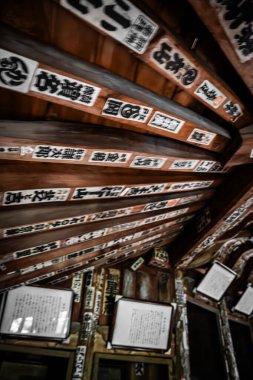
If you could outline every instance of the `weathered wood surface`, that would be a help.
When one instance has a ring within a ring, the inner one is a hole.
[[[183,43],[170,32],[167,24],[158,17],[159,12],[153,8],[152,11],[144,3],[135,2],[138,7],[143,8],[145,13],[154,21],[158,24],[159,28],[155,36],[144,53],[140,54],[135,53],[138,59],[144,61],[146,65],[157,71],[166,78],[173,82],[219,115],[226,120],[233,122],[239,126],[246,125],[250,117],[248,112],[240,100],[227,85],[225,85],[223,80],[219,78],[193,54],[193,52],[185,48]],[[205,80],[211,81],[214,86],[230,100],[234,104],[238,104],[244,115],[238,120],[225,112],[225,108],[221,107],[214,107],[201,99],[196,92],[199,85]],[[84,21],[89,23],[87,17],[89,12],[86,13],[81,11],[81,6],[77,3],[75,4],[67,1],[60,4],[67,7],[68,11],[73,13]],[[160,60],[153,59],[152,50],[162,51],[161,47],[160,40],[165,41],[168,47],[164,53],[160,53]],[[181,66],[177,65],[170,54],[170,50],[179,55]],[[181,77],[188,77],[187,70],[183,67],[190,64],[193,70],[189,75],[189,83]],[[103,34],[108,35],[107,29],[98,29],[91,20],[89,25],[96,28],[98,32]],[[171,68],[165,68],[168,61]],[[102,12],[103,5],[99,11]],[[89,6],[85,9],[89,10]],[[198,74],[193,73],[194,71]],[[196,80],[194,80],[196,75]]]
[[[203,21],[213,35],[217,42],[220,46],[224,53],[232,64],[243,80],[248,88],[253,95],[253,62],[252,57],[249,61],[242,62],[238,56],[226,32],[220,22],[218,16],[218,9],[200,0],[188,0],[198,15]],[[243,18],[242,11],[240,7],[243,3],[240,5],[236,3],[234,6],[237,10],[238,7],[238,12],[231,12],[231,17],[226,18],[232,23],[234,18],[238,17],[238,23],[240,26],[240,19],[236,14],[236,13],[241,15],[241,22],[243,22]],[[252,36],[248,35],[249,43]],[[245,38],[245,44],[247,47],[247,41]],[[226,7],[226,4],[223,6]],[[244,36],[247,37],[247,34]]]
[[[116,99],[118,103],[124,102],[144,107],[150,110],[149,114],[153,117],[156,111],[162,113],[167,111],[168,116],[178,118],[184,123],[184,127],[177,133],[163,130],[164,128],[148,125],[151,121],[150,117],[145,116],[144,120],[138,123],[133,118],[117,116],[117,121],[127,124],[128,128],[133,125],[138,130],[161,135],[187,142],[201,147],[215,151],[223,151],[230,138],[230,134],[227,130],[197,114],[172,102],[171,100],[161,97],[114,74],[72,57],[53,48],[33,40],[28,37],[9,28],[2,26],[1,31],[2,36],[0,46],[4,49],[44,64],[39,65],[43,73],[47,70],[60,75],[87,83],[89,85],[99,87],[100,91],[94,106],[88,106],[71,101],[67,101],[58,96],[47,95],[48,90],[37,91],[28,89],[27,94],[33,96],[50,101],[54,102],[100,116],[108,118],[115,121],[115,117],[110,116],[108,105],[105,100],[112,99]],[[192,135],[197,128],[204,133],[210,132],[208,143],[194,142]],[[29,81],[33,80],[30,76]]]
[[[185,145],[176,141],[152,136],[145,136],[132,132],[120,131],[95,125],[84,125],[72,123],[42,122],[24,122],[0,121],[0,158],[10,160],[62,163],[116,167],[128,167],[140,169],[152,169],[170,171],[198,171],[212,171],[216,165],[218,171],[223,169],[218,169],[222,156],[197,148]]]
[[[186,238],[178,247],[177,240],[170,248],[173,253],[171,256],[171,261],[176,264],[185,268],[197,257],[202,255],[204,251],[210,248],[222,235],[226,231],[232,227],[252,209],[253,201],[253,190],[252,186],[253,182],[252,171],[251,165],[246,165],[234,169],[230,176],[230,180],[222,185],[217,193],[217,197],[211,201],[209,205],[190,225],[185,232],[185,236],[191,236],[191,242]]]

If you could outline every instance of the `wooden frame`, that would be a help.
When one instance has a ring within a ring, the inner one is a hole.
[[[37,287],[26,286],[24,287],[19,287],[10,291],[5,294],[1,308],[1,320],[0,333],[4,335],[8,335],[13,337],[39,339],[60,340],[66,339],[69,334],[73,304],[74,294],[72,290],[43,288]]]
[[[251,285],[249,285],[238,301],[233,310],[233,311],[238,312],[245,315],[249,317],[252,315],[253,311],[253,286]],[[250,301],[251,301],[251,305],[250,306]],[[251,292],[251,296],[250,294]],[[248,304],[249,302],[249,306]]]
[[[64,350],[60,350],[41,348],[36,347],[18,346],[7,344],[0,344],[1,357],[4,357],[5,352],[8,355],[13,356],[14,362],[17,357],[20,361],[21,356],[25,357],[27,362],[29,359],[29,355],[36,355],[40,361],[41,358],[46,361],[46,357],[53,357],[55,362],[58,359],[60,359],[68,361],[67,366],[66,376],[63,380],[71,380],[73,367],[75,356],[75,352]]]
[[[116,301],[113,323],[113,327],[111,332],[110,341],[111,345],[116,348],[126,348],[138,350],[165,351],[169,350],[171,336],[171,332],[173,320],[174,309],[171,304],[156,303],[122,297]],[[145,331],[147,332],[152,330],[152,336],[145,336]],[[141,338],[138,334],[140,329],[142,329]]]
[[[231,284],[236,278],[237,274],[229,268],[219,262],[214,262],[212,267],[209,270],[196,289],[197,292],[207,297],[208,297],[217,302],[220,302],[225,293]],[[217,285],[218,282],[218,287]]]
[[[93,357],[93,365],[92,374],[90,380],[99,380],[98,377],[99,361],[102,359],[119,361],[132,362],[137,363],[135,362],[140,362],[150,364],[156,364],[167,365],[168,367],[168,376],[169,380],[173,378],[173,362],[171,358],[154,357],[148,356],[138,355],[134,354],[128,355],[117,354],[113,353],[114,354],[106,353],[95,353]]]

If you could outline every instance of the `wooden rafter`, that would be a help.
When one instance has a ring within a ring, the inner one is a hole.
[[[130,15],[134,14],[136,19],[139,13],[148,20],[147,16],[148,14],[151,28],[156,26],[156,32],[150,35],[144,51],[138,51],[131,43],[127,44],[125,39],[118,38],[116,32],[113,34],[107,27],[103,21],[104,12],[106,12],[106,4],[101,3],[95,5],[89,2],[59,0],[60,4],[75,15],[79,17],[101,33],[113,38],[124,44],[130,50],[134,51],[137,57],[150,67],[157,71],[163,76],[171,81],[223,118],[239,127],[247,124],[250,119],[250,114],[240,100],[226,84],[213,72],[199,60],[193,52],[188,50],[181,41],[170,32],[163,21],[143,4],[137,2],[138,6],[145,8],[144,13],[139,9],[131,10],[131,1],[124,8],[125,13],[129,12],[128,18],[134,25],[134,20]],[[214,90],[217,94],[217,104],[209,99],[204,95],[202,90],[203,86],[209,87],[209,91]],[[111,21],[116,31],[120,25],[111,15]],[[123,11],[120,7],[124,5],[117,4],[118,8],[115,13]],[[233,115],[232,108],[236,106],[237,112]],[[126,34],[131,28],[131,24],[123,33]],[[106,20],[110,19],[110,15],[106,14]],[[179,60],[175,60],[175,55],[177,55]]]
[[[112,200],[105,200],[102,202],[92,201],[82,204],[64,204],[59,207],[47,205],[41,206],[37,204],[21,210],[17,213],[16,209],[2,209],[0,219],[1,221],[0,238],[4,238],[20,236],[62,228],[67,228],[71,226],[118,218],[130,215],[139,214],[145,215],[150,212],[174,211],[180,215],[180,208],[184,208],[188,207],[196,202],[204,202],[213,195],[214,191],[206,189],[207,190],[193,191],[186,193],[176,193],[159,196],[154,195],[150,203],[150,197],[145,197],[129,199],[122,199],[119,206]]]
[[[0,153],[1,159],[35,162],[67,163],[81,165],[88,165],[143,169],[152,169],[165,171],[194,172],[217,172],[222,170],[222,166],[218,156],[211,152],[202,150],[198,148],[185,145],[179,142],[155,136],[145,136],[133,132],[119,131],[112,128],[94,125],[86,126],[81,124],[53,122],[24,122],[2,121],[0,125],[0,136],[1,140]]]
[[[185,236],[190,235],[192,240],[188,243],[186,238],[179,248],[176,243],[171,246],[173,254],[171,258],[173,262],[185,268],[197,257],[202,254],[205,250],[210,249],[213,244],[223,235],[225,231],[233,227],[235,223],[239,222],[251,210],[253,202],[252,169],[249,165],[234,170],[230,177],[229,181],[221,186],[215,198],[210,203],[208,207],[200,214],[196,220],[191,223]],[[222,208],[219,204],[220,199],[222,202]]]
[[[247,6],[246,2],[235,2],[233,1],[222,4],[217,1],[213,1],[213,5],[212,5],[201,0],[188,0],[189,2],[211,32],[223,51],[253,95],[253,69],[252,32],[250,27],[247,32],[248,25],[243,20],[243,11],[240,7]],[[242,41],[243,39],[242,29],[245,28],[244,41],[241,46],[238,43],[238,39],[236,39],[236,35],[239,37],[242,32]],[[225,16],[228,12],[227,7],[234,7],[234,11],[230,13],[230,17]],[[247,43],[249,46],[249,50],[246,55],[242,54],[244,45],[247,50]],[[237,18],[238,20],[237,27],[230,28],[230,26]]]
[[[186,142],[200,147],[218,152],[223,151],[230,139],[230,133],[225,129],[186,108],[182,107],[168,99],[157,95],[139,86],[105,70],[67,55],[54,48],[45,45],[7,27],[2,26],[0,30],[2,36],[0,45],[3,49],[2,54],[4,59],[11,59],[12,54],[17,54],[15,59],[19,59],[29,67],[29,74],[25,75],[26,79],[22,83],[19,90],[29,95],[61,104],[126,124],[129,128],[134,127],[138,130],[147,133],[157,134]],[[79,95],[77,101],[73,101],[69,95],[64,95],[65,81],[73,83],[74,79],[85,93]],[[4,85],[4,87],[18,90],[17,85]],[[165,117],[165,126],[156,120]],[[61,82],[64,86],[60,90]]]

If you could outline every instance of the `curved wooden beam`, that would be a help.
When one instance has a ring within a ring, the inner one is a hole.
[[[184,240],[179,243],[176,238],[170,248],[172,253],[170,258],[173,263],[183,268],[185,268],[197,257],[205,250],[213,245],[221,237],[223,233],[231,228],[238,222],[251,210],[253,202],[253,190],[252,167],[246,165],[239,168],[234,168],[230,175],[229,181],[223,183],[216,195],[215,199],[211,200],[207,209],[203,210],[201,214],[197,216],[185,230]]]
[[[250,126],[245,127],[240,130],[241,139],[241,143],[239,148],[230,159],[226,164],[226,167],[230,167],[238,165],[249,164],[253,164],[253,125],[248,125]]]
[[[226,84],[205,66],[200,61],[193,52],[185,48],[182,42],[169,31],[164,22],[143,4],[137,5],[144,8],[144,13],[137,8],[133,12],[136,20],[138,12],[144,18],[150,27],[154,29],[152,34],[147,40],[145,48],[139,51],[131,43],[127,44],[125,39],[116,39],[130,50],[134,51],[136,56],[146,64],[174,83],[227,121],[232,122],[239,126],[245,125],[249,120],[249,113],[240,100]],[[104,5],[101,3],[94,8],[91,4],[83,4],[79,1],[60,0],[60,4],[72,13],[86,22],[101,33],[113,38],[118,33],[113,33],[103,26]],[[201,95],[199,88],[204,85],[212,88],[223,97],[223,107],[215,105],[215,102],[209,101],[206,97]],[[233,104],[239,110],[238,117],[234,117],[224,104]],[[129,2],[129,14],[134,5]],[[130,34],[131,24],[128,29],[124,29],[126,34],[128,30]],[[130,23],[134,21],[131,17],[127,17]],[[178,55],[178,61],[175,60],[175,55]],[[113,25],[118,23],[112,20]],[[126,8],[125,10],[125,16],[127,13]],[[120,7],[118,2],[116,6]],[[106,19],[111,16],[107,15]],[[86,8],[86,12],[82,11]],[[148,20],[147,15],[150,17]]]
[[[229,2],[223,2],[213,1],[213,7],[212,5],[201,0],[188,0],[189,2],[206,25],[227,57],[239,74],[253,95],[253,71],[252,48],[250,48],[250,41],[252,40],[252,34],[250,34],[250,27],[247,34],[247,23],[243,22],[244,12],[243,8],[248,4],[242,4],[246,2],[236,2],[232,1],[230,2],[234,7],[234,11],[227,17]],[[237,28],[230,28],[230,26],[236,19],[239,15]],[[247,55],[242,54],[244,45],[247,50]],[[245,40],[243,43],[243,36],[242,29],[245,28]],[[240,39],[236,38],[236,34],[239,38],[241,34],[242,44],[237,43]],[[247,39],[249,44],[249,48],[247,49]],[[240,27],[238,31],[238,26]]]
[[[217,154],[195,147],[186,145],[180,142],[156,136],[146,136],[138,133],[95,125],[86,125],[74,123],[52,122],[44,122],[0,121],[0,137],[1,141],[0,152],[0,159],[14,160],[30,162],[46,162],[82,165],[109,166],[107,167],[142,169],[154,169],[159,171],[186,172],[217,172],[222,171],[222,165]]]
[[[186,108],[182,107],[175,103],[127,80],[89,63],[84,62],[67,54],[61,52],[54,48],[35,41],[23,34],[5,26],[0,26],[1,37],[0,46],[2,50],[2,56],[7,59],[16,54],[16,59],[23,59],[30,67],[30,71],[21,87],[21,91],[33,96],[75,108],[113,120],[116,120],[128,125],[129,128],[133,126],[150,133],[163,135],[218,152],[223,150],[231,138],[230,133],[224,128],[218,125]],[[92,97],[85,98],[85,102],[69,100],[65,95],[59,95],[55,96],[55,92],[64,94],[63,90],[59,91],[60,83],[65,83],[63,77],[68,81],[75,80],[85,84],[86,88],[92,88]],[[167,115],[161,116],[164,111],[169,113],[168,117],[177,124],[176,130],[172,131],[171,126],[164,127],[155,121],[158,116],[163,118]],[[54,90],[50,89],[48,83],[53,77],[56,81]],[[3,85],[5,87],[20,91],[17,86]],[[38,62],[43,63],[36,69]]]

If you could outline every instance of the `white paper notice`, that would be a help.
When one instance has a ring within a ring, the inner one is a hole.
[[[120,299],[118,303],[115,325],[111,344],[113,345],[143,348],[165,350],[168,348],[168,342],[172,313],[172,306],[153,303],[142,302]]]

